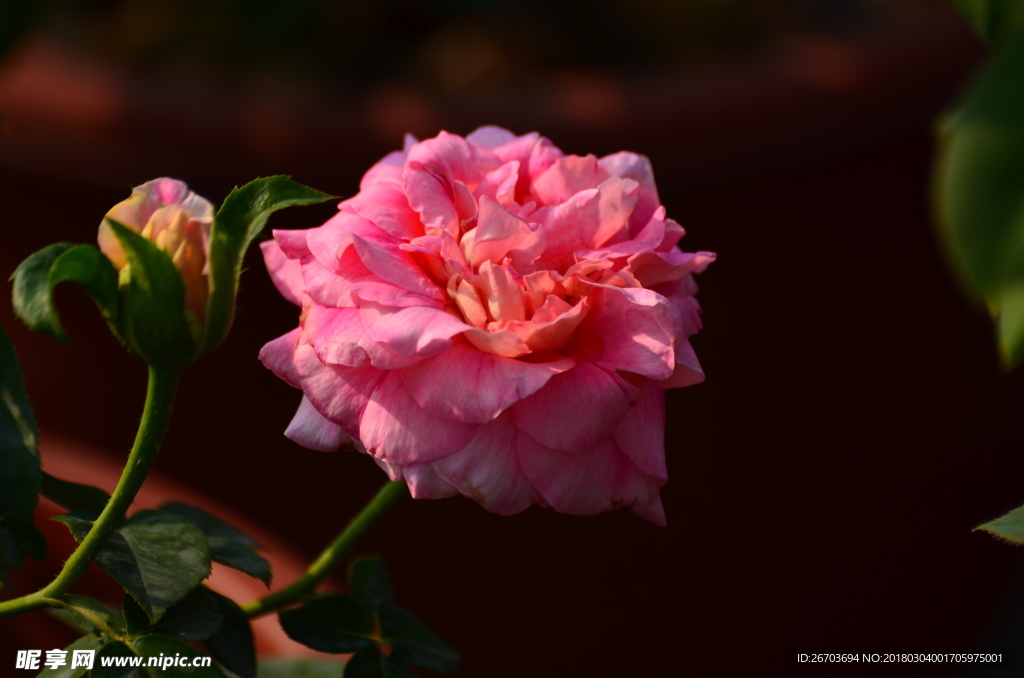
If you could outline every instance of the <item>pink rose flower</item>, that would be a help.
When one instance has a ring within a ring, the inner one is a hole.
[[[304,231],[278,231],[262,247],[268,268],[281,294],[302,308],[299,327],[262,348],[261,361],[305,395],[285,435],[308,448],[329,451],[349,442],[372,456],[393,480],[406,481],[414,498],[468,495],[492,512],[514,514],[535,503],[566,513],[591,514],[622,506],[657,524],[665,524],[659,489],[667,480],[664,446],[664,389],[698,383],[705,377],[687,339],[702,327],[694,279],[716,256],[710,252],[684,253],[675,245],[685,233],[660,204],[648,158],[627,151],[603,157],[566,155],[537,133],[519,136],[495,127],[483,127],[464,138],[444,132],[421,143],[408,137],[403,151],[388,155],[365,174],[358,195],[341,203],[339,213],[322,226]]]
[[[182,275],[186,293],[186,307],[201,323],[205,317],[205,307],[208,294],[207,265],[206,259],[213,216],[213,206],[208,200],[190,191],[184,182],[169,178],[158,178],[134,188],[131,197],[112,207],[105,216],[99,228],[98,241],[101,250],[119,272],[129,264],[120,242],[107,222],[109,217],[138,233],[169,253]]]

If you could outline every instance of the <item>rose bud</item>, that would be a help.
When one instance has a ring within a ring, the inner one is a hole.
[[[688,339],[702,327],[694,280],[716,257],[710,252],[685,253],[677,245],[685,232],[661,207],[649,159],[627,151],[603,157],[567,155],[537,133],[520,136],[489,126],[462,137],[444,132],[385,157],[364,175],[358,194],[340,204],[339,213],[317,229],[280,231],[262,245],[267,266],[281,294],[302,308],[298,328],[264,346],[260,359],[281,378],[304,393],[286,436],[307,447],[327,451],[349,444],[370,455],[393,480],[406,481],[414,498],[469,496],[489,511],[511,515],[538,503],[569,514],[592,514],[622,506],[659,525],[666,522],[659,491],[667,479],[664,443],[665,389],[697,384],[705,377]]]
[[[203,323],[208,292],[208,283],[206,254],[208,249],[213,218],[213,206],[208,200],[190,191],[184,182],[169,178],[159,178],[134,188],[131,196],[109,210],[100,226],[98,240],[100,248],[119,272],[129,265],[126,254],[107,219],[111,219],[127,227],[169,254],[174,264],[180,272],[185,289],[186,307],[198,323]]]

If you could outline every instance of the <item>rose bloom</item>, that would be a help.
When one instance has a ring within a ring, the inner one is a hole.
[[[174,263],[181,272],[186,294],[186,307],[200,322],[205,316],[205,306],[208,293],[206,258],[213,215],[213,206],[208,200],[189,190],[186,183],[172,178],[158,178],[134,188],[130,197],[110,209],[101,223],[98,238],[99,247],[119,272],[129,264],[120,242],[107,222],[110,218],[133,230],[169,253]]]
[[[666,521],[658,490],[666,482],[664,389],[699,383],[705,377],[687,339],[702,327],[693,277],[716,258],[711,252],[684,253],[675,245],[685,233],[660,204],[648,158],[627,151],[603,157],[566,155],[537,133],[519,136],[495,127],[482,127],[465,138],[444,132],[420,143],[408,137],[403,151],[388,154],[364,175],[358,195],[341,203],[339,213],[317,229],[277,232],[262,247],[268,268],[281,294],[302,308],[299,327],[263,347],[261,361],[305,395],[285,435],[308,448],[328,451],[350,442],[373,457],[392,479],[406,481],[414,498],[468,495],[492,512],[514,514],[535,503],[571,514],[592,514],[622,506],[659,525]]]

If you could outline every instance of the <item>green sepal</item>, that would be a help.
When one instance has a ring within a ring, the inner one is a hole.
[[[297,608],[281,611],[279,615],[281,626],[290,638],[320,652],[333,653],[348,653],[357,651],[374,644],[373,633],[373,619],[366,610],[349,596],[338,594],[327,594],[309,600]]]
[[[993,520],[982,524],[976,527],[975,530],[983,530],[988,532],[1007,541],[1018,544],[1024,544],[1024,506],[1021,506]]]
[[[1024,4],[1019,0],[955,0],[956,5],[962,14],[966,16],[978,34],[997,49],[1009,39],[1024,29]]]
[[[31,522],[37,504],[41,478],[36,421],[23,382],[22,374],[12,346],[5,331],[0,326],[0,517],[11,513]]]
[[[104,641],[95,635],[90,634],[80,638],[64,649],[66,653],[66,663],[62,666],[55,669],[46,668],[44,664],[46,656],[44,649],[41,662],[42,669],[36,678],[81,678],[89,673],[89,669],[84,667],[72,668],[74,650],[87,650],[98,651],[104,646]]]
[[[184,284],[179,270],[168,253],[129,228],[108,217],[107,220],[125,253],[129,265],[122,272],[119,286],[120,312],[119,326],[122,339],[128,347],[150,365],[168,368],[181,368],[198,358],[198,338],[194,333],[186,316]]]
[[[941,132],[935,184],[937,223],[949,257],[969,293],[986,303],[991,314],[997,318],[1000,350],[1006,366],[1012,369],[1024,359],[1024,205],[1024,86],[1024,32],[1010,40],[984,71],[961,109],[948,119]]]
[[[62,282],[74,282],[83,288],[94,301],[104,318],[112,328],[116,326],[118,303],[117,293],[118,275],[112,264],[104,254],[93,246],[67,243],[55,243],[31,255],[21,263],[12,276],[14,282],[12,298],[16,315],[31,329],[67,343],[68,339],[63,329],[53,298],[53,289]]]
[[[447,675],[455,672],[461,661],[460,656],[448,645],[421,622],[408,612],[394,604],[385,602],[380,605],[379,614],[380,634],[381,640],[391,646],[394,660],[408,665],[420,667],[433,672]]]
[[[253,549],[261,547],[257,542],[240,530],[200,509],[179,503],[170,503],[162,506],[160,510],[191,521],[202,530],[209,544],[212,559],[223,564],[255,577],[269,586],[272,576],[270,563]]]
[[[134,597],[152,622],[157,622],[169,608],[186,596],[210,574],[210,557],[209,548],[201,531],[190,521],[158,511],[146,510],[136,514],[115,531],[97,557],[96,562]],[[93,516],[80,513],[73,513],[55,518],[67,525],[77,540],[81,541],[91,528]]]
[[[66,509],[70,511],[85,511],[98,514],[103,511],[110,498],[109,494],[97,487],[62,480],[43,472],[40,491],[42,495]]]
[[[394,601],[390,579],[379,557],[363,557],[355,559],[350,565],[348,572],[348,582],[352,597],[364,607],[372,615],[377,614],[381,603],[389,603]]]
[[[346,664],[343,676],[347,678],[414,678],[414,674],[401,660],[394,656],[387,656],[376,646],[371,646],[363,649],[353,655]]]
[[[260,233],[272,213],[284,207],[315,204],[334,197],[296,183],[286,176],[273,176],[255,180],[239,188],[235,188],[227,197],[216,214],[212,225],[208,255],[209,277],[209,292],[206,315],[204,352],[211,350],[222,342],[231,326],[238,285],[245,253],[252,242]]]
[[[218,606],[218,610],[223,620],[223,624],[217,633],[203,641],[203,646],[214,659],[238,678],[256,678],[256,657],[253,633],[248,617],[242,609],[233,601],[215,592],[209,591]]]
[[[61,600],[72,622],[84,632],[111,638],[124,636],[125,629],[113,612],[91,597],[78,595],[67,595]]]

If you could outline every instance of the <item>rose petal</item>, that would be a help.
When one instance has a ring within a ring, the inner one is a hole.
[[[511,411],[515,425],[543,446],[560,450],[587,450],[608,438],[641,395],[635,386],[591,363],[578,363],[572,370],[554,376],[543,389],[512,406]]]
[[[336,451],[342,445],[352,441],[351,437],[338,425],[328,420],[319,414],[307,398],[303,396],[297,411],[284,433],[286,437],[303,446],[316,451],[331,452]]]
[[[656,524],[664,525],[664,517],[659,495],[661,481],[639,471],[616,447],[611,441],[605,440],[589,449],[577,451],[554,450],[541,445],[530,436],[520,432],[517,449],[520,463],[524,472],[534,486],[557,512],[589,516],[621,506],[629,507],[636,513]]]
[[[273,240],[267,240],[260,244],[265,264],[278,291],[288,300],[297,305],[302,306],[303,281],[301,264],[296,260],[287,258],[277,242]]]
[[[301,389],[320,414],[331,421],[342,426],[348,434],[356,438],[359,428],[359,419],[370,397],[386,373],[371,367],[355,368],[323,364],[315,354],[311,346],[300,343],[295,350],[295,366],[299,376]]]
[[[452,342],[452,337],[472,327],[447,312],[426,307],[389,308],[365,301],[360,305],[361,319],[370,337],[377,341],[384,343],[403,356],[426,356],[435,355],[449,348]]]
[[[612,439],[623,454],[641,471],[664,482],[668,478],[665,457],[665,398],[663,390],[656,387],[648,381],[644,381],[641,387],[641,396],[638,403],[628,412],[613,433]]]
[[[531,502],[533,488],[520,466],[517,448],[518,431],[513,424],[509,415],[505,414],[490,423],[479,427],[470,443],[460,450],[432,463],[439,476],[457,488],[459,492],[475,500],[489,511],[505,515],[511,515],[527,509]]]
[[[404,385],[417,403],[430,413],[460,422],[483,423],[491,421],[514,403],[535,393],[546,385],[552,377],[573,367],[574,360],[558,355],[548,362],[532,363],[484,353],[461,341],[453,344],[449,350],[400,372]]]
[[[475,426],[432,415],[420,406],[409,394],[397,372],[385,372],[380,384],[372,393],[360,419],[359,438],[370,454],[393,464],[402,465],[432,461],[463,448],[474,436]]]

